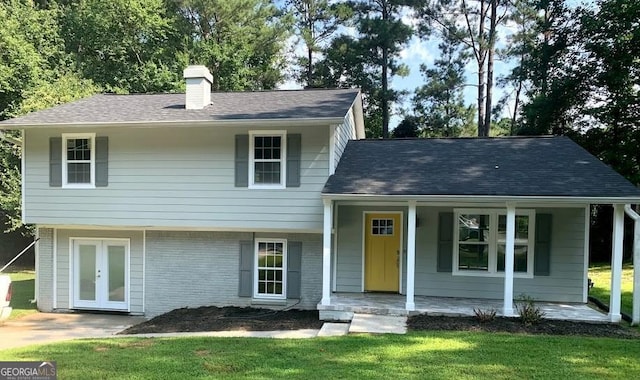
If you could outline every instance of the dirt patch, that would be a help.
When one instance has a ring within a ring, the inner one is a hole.
[[[281,311],[255,308],[225,307],[211,307],[187,308],[177,309],[126,329],[119,334],[165,333],[178,332],[227,331],[237,330],[250,331],[290,330],[307,329],[320,329],[323,323],[319,318],[318,311],[310,310],[291,310]]]
[[[491,321],[481,322],[474,317],[454,317],[432,316],[422,314],[409,317],[407,323],[408,330],[419,331],[434,330],[488,332],[500,332],[526,334],[536,334],[559,335],[604,337],[640,339],[640,333],[633,329],[622,325],[610,324],[596,324],[546,319],[536,324],[526,325],[518,318],[497,317]]]

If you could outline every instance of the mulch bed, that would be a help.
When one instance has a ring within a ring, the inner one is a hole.
[[[323,323],[319,318],[319,312],[312,310],[291,310],[281,311],[257,308],[219,307],[210,306],[195,308],[183,308],[174,310],[124,330],[119,334],[131,334],[183,332],[222,331],[240,330],[251,331],[289,330],[308,329],[320,329]]]
[[[636,330],[622,325],[610,324],[597,324],[545,319],[536,324],[526,325],[518,318],[495,317],[492,321],[480,322],[476,317],[448,317],[438,316],[416,315],[408,318],[407,325],[409,330],[418,331],[428,331],[433,330],[444,331],[501,332],[523,334],[536,334],[582,336],[606,337],[636,339],[640,338],[640,333]]]
[[[318,310],[289,310],[281,311],[268,309],[231,307],[211,307],[206,307],[177,309],[122,331],[121,334],[166,333],[173,332],[229,331],[233,330],[256,331],[312,329],[320,329],[323,323],[319,318]],[[583,323],[557,320],[543,320],[536,324],[526,325],[518,318],[497,317],[490,321],[480,322],[476,317],[454,317],[432,316],[422,314],[409,317],[407,323],[409,331],[456,331],[513,333],[604,337],[640,339],[640,332],[636,329],[630,328],[624,325]]]

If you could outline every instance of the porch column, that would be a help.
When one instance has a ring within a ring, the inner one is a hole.
[[[640,215],[633,210],[628,203],[624,208],[626,214],[634,220],[634,229],[633,252],[633,290],[632,313],[632,320],[631,325],[636,327],[640,322]]]
[[[608,315],[611,322],[619,322],[621,319],[620,309],[621,303],[621,284],[622,270],[623,248],[624,222],[624,206],[620,204],[614,204],[613,224],[612,251],[611,271],[612,269],[611,279],[610,310]]]
[[[513,303],[513,290],[514,256],[515,234],[515,205],[507,202],[506,229],[506,240],[504,282],[503,316],[514,316]]]
[[[330,293],[331,285],[330,281],[331,277],[331,252],[332,230],[332,201],[327,199],[323,199],[324,209],[323,236],[323,256],[322,289],[322,294],[321,305],[330,305]]]
[[[414,296],[415,290],[415,255],[416,223],[416,201],[409,201],[408,213],[407,240],[407,270],[406,293],[406,310],[411,311],[415,310]]]

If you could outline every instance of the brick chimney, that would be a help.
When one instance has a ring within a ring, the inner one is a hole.
[[[186,96],[185,109],[202,109],[211,103],[211,85],[213,78],[207,67],[200,65],[191,65],[186,68],[183,74],[186,81]]]

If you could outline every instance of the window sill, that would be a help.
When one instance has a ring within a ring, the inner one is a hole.
[[[259,298],[253,297],[251,300],[251,305],[256,305],[277,306],[286,306],[287,304],[287,299],[285,298]]]
[[[484,277],[501,278],[505,278],[504,272],[494,273],[496,272],[472,271],[456,271],[452,272],[452,276],[473,277]],[[514,272],[513,277],[516,278],[521,278],[530,279],[534,277],[533,273],[528,273]]]
[[[284,185],[279,184],[275,185],[265,185],[256,184],[252,185],[249,185],[248,188],[250,189],[269,190],[273,190],[286,189],[286,186]]]
[[[66,184],[61,187],[64,189],[94,189],[97,187],[93,184]]]

